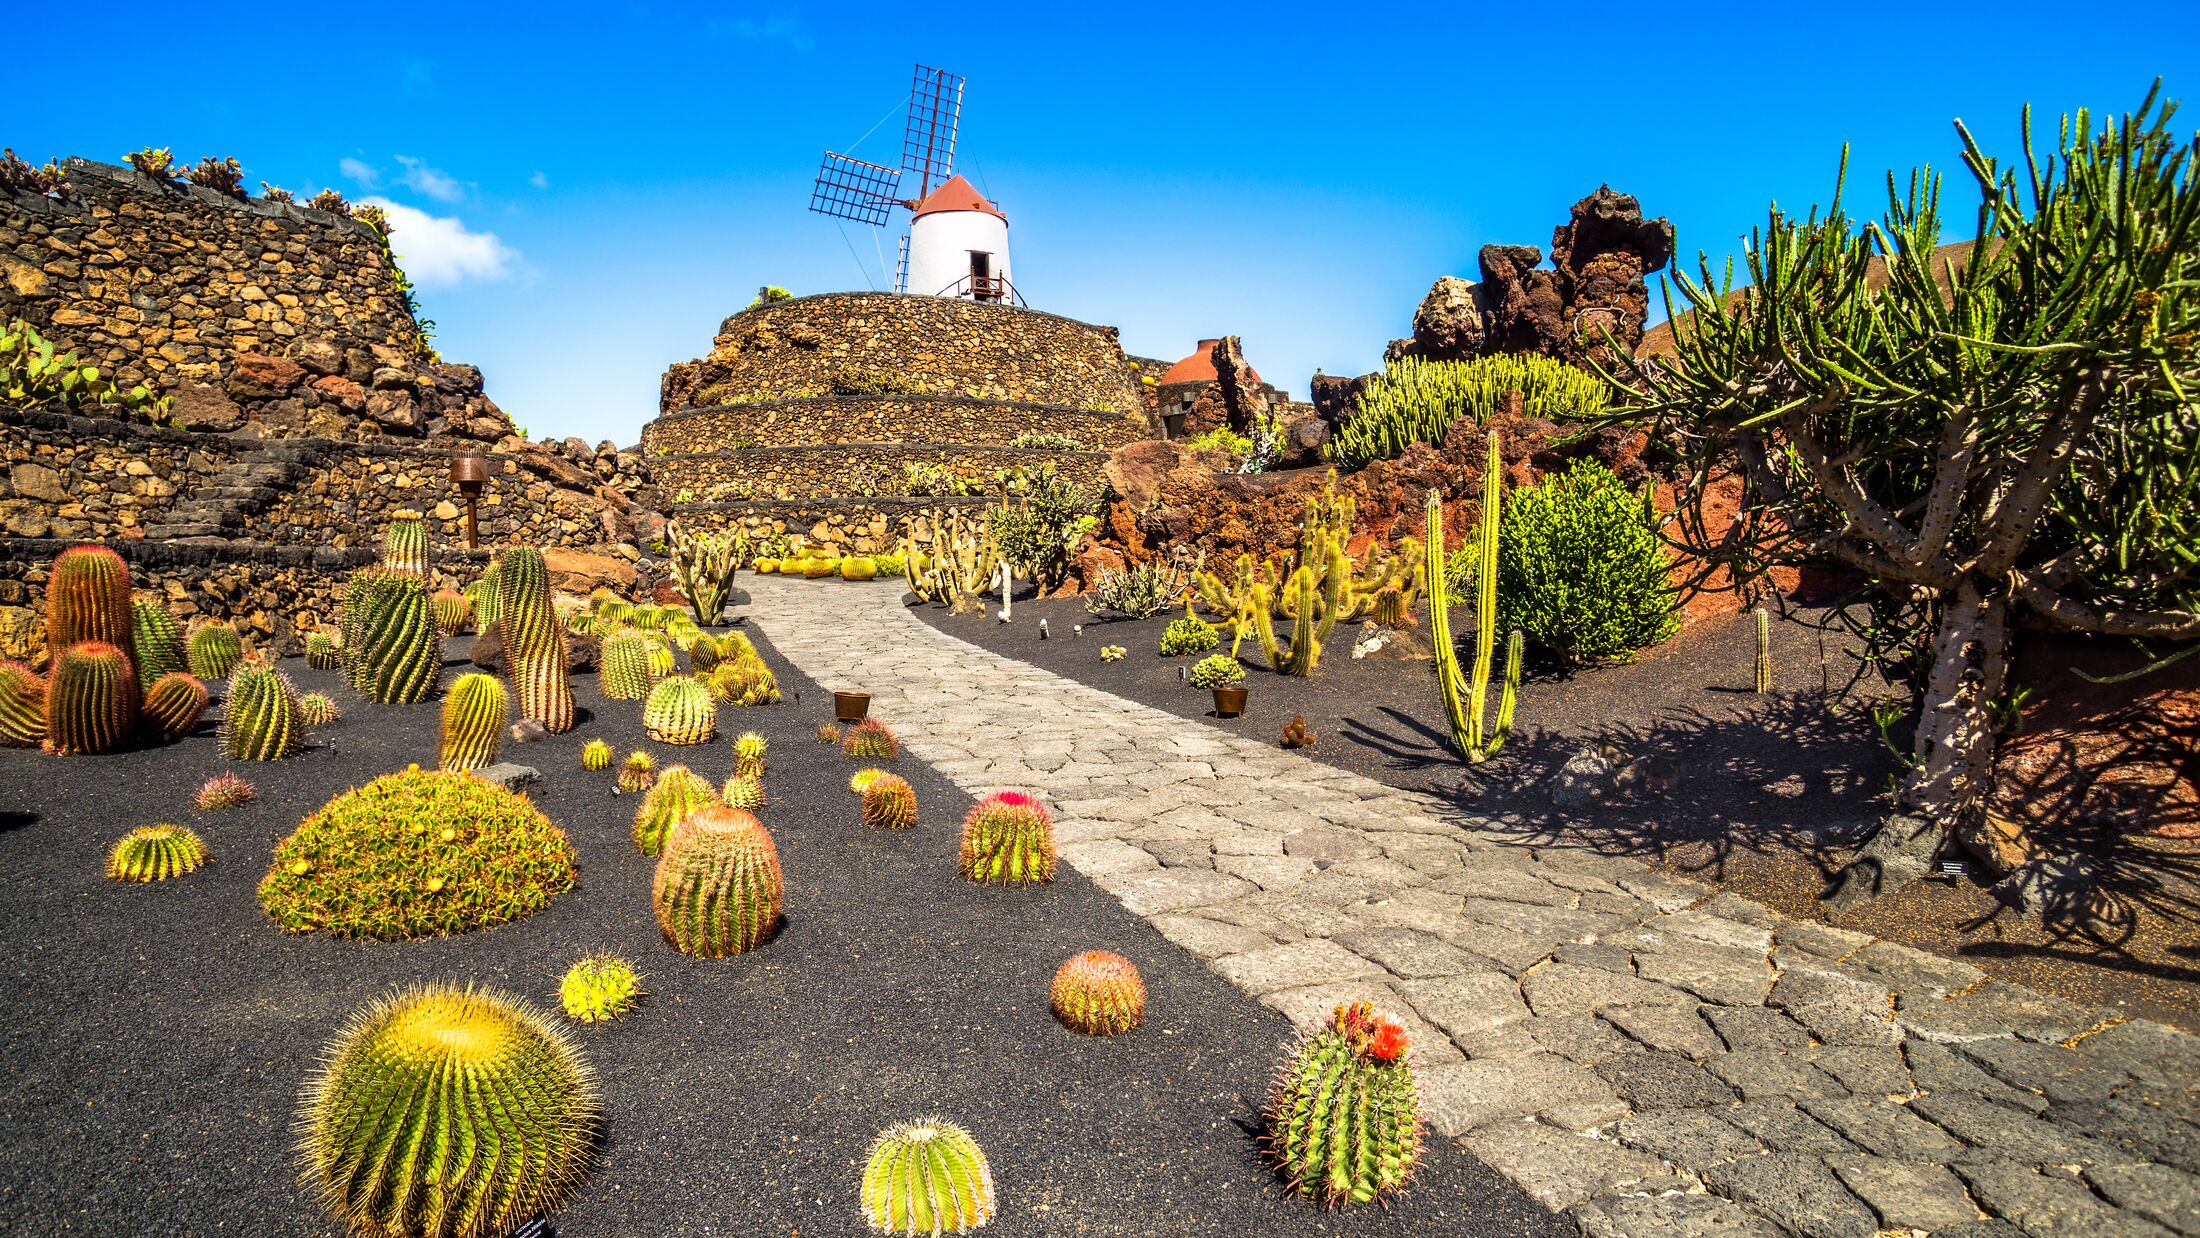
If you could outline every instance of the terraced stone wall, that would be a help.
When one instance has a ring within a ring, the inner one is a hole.
[[[1096,412],[1082,408],[957,397],[819,397],[691,408],[661,416],[644,426],[641,446],[650,459],[760,445],[887,444],[920,443],[1009,446],[1019,434],[1038,432],[1060,434],[1103,452],[1150,435],[1141,420],[1113,412]]]
[[[173,508],[182,489],[194,479],[207,477],[232,457],[229,439],[149,426],[133,426],[114,419],[0,410],[0,532],[12,537],[105,540],[137,536]]]
[[[826,498],[822,499],[720,503],[695,502],[676,505],[677,517],[685,528],[746,530],[755,539],[776,533],[802,538],[805,544],[820,547],[836,554],[876,554],[897,551],[908,532],[917,531],[919,545],[929,545],[930,538],[915,519],[950,509],[979,513],[991,500],[980,498]]]
[[[1109,452],[1072,453],[1000,447],[871,444],[857,447],[766,447],[683,456],[659,461],[654,473],[659,488],[677,503],[756,499],[793,499],[832,495],[874,497],[893,497],[905,492],[908,465],[921,463],[945,467],[970,479],[989,480],[1000,470],[1054,464],[1058,472],[1098,494],[1104,483],[1102,474]]]

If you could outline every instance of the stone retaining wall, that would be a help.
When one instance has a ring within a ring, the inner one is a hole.
[[[645,457],[713,452],[741,446],[788,446],[851,443],[916,443],[1006,446],[1024,432],[1046,432],[1067,435],[1095,450],[1110,450],[1149,435],[1141,421],[1112,412],[1098,412],[1076,407],[954,397],[827,397],[692,408],[660,417],[644,426],[642,444]]]
[[[992,500],[982,498],[847,498],[825,499],[682,504],[675,517],[686,528],[747,530],[753,538],[778,532],[803,538],[806,545],[817,546],[837,554],[879,554],[897,550],[917,517],[957,508],[979,515]],[[920,544],[929,544],[929,537],[919,537]]]
[[[285,544],[322,544],[340,546],[376,546],[392,512],[404,508],[424,513],[432,544],[460,545],[464,537],[464,499],[448,479],[449,454],[431,449],[409,449],[350,443],[320,443],[311,477],[267,508],[245,517],[244,535],[251,540]],[[595,548],[629,541],[630,500],[609,479],[590,476],[576,466],[567,477],[552,481],[507,453],[485,452],[490,474],[477,505],[478,538],[483,546],[533,545],[540,547]]]
[[[1035,469],[1046,462],[1097,496],[1105,485],[1102,474],[1109,452],[1070,453],[1001,447],[853,444],[827,447],[764,447],[653,459],[652,476],[659,490],[677,504],[747,499],[796,499],[841,496],[891,497],[901,493],[906,483],[905,466],[914,463],[942,465],[965,477],[989,483],[997,472],[1011,468]]]
[[[229,439],[122,422],[114,419],[0,410],[0,530],[15,537],[58,537],[100,541],[136,535],[175,505],[180,489],[226,464],[233,455]]]

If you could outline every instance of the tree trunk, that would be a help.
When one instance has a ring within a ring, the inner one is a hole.
[[[1896,794],[1894,809],[1836,879],[1826,899],[1837,910],[1847,910],[1871,898],[1894,891],[1928,872],[1950,837],[1974,826],[1985,811],[1985,799],[1992,780],[1996,745],[1993,706],[2001,698],[2007,671],[2010,603],[2006,581],[1983,581],[1968,575],[1944,597],[1933,644],[1934,655],[1913,743],[1913,765]]]

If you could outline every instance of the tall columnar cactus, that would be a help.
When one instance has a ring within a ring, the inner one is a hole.
[[[230,687],[221,732],[227,756],[236,761],[272,761],[296,755],[301,749],[303,728],[295,689],[287,677],[276,671],[248,670],[239,672]]]
[[[643,710],[643,729],[652,738],[664,743],[686,745],[707,743],[716,733],[716,709],[705,686],[691,676],[672,676],[661,681],[651,690]]]
[[[355,1233],[400,1234],[429,1238],[482,1238],[508,1234],[531,1218],[556,1212],[570,1202],[592,1163],[599,1109],[595,1075],[563,1031],[529,1004],[491,991],[429,986],[399,992],[359,1013],[338,1035],[307,1088],[299,1119],[301,1154],[330,1211]]]
[[[145,599],[133,598],[131,602],[132,650],[141,684],[151,684],[166,675],[187,670],[187,662],[181,626],[164,607]]]
[[[917,801],[913,789],[905,779],[893,774],[885,774],[867,783],[861,793],[861,816],[865,825],[877,829],[909,829],[917,823]]]
[[[443,636],[453,637],[463,634],[471,620],[473,612],[473,601],[464,594],[448,589],[435,591],[431,598],[431,604],[438,630]]]
[[[195,729],[209,701],[209,692],[200,680],[184,672],[172,672],[159,677],[145,690],[141,710],[146,723],[164,737],[179,737],[188,735]]]
[[[439,764],[443,771],[460,772],[484,768],[494,762],[507,717],[507,694],[503,683],[491,674],[471,673],[460,676],[447,693],[441,717]]]
[[[137,727],[140,697],[133,664],[124,650],[103,641],[83,641],[60,650],[47,683],[45,749],[60,754],[99,754],[119,749]]]
[[[203,866],[208,858],[204,842],[197,833],[185,827],[165,823],[135,828],[115,843],[109,854],[105,873],[110,879],[131,882],[152,882],[186,874]]]
[[[653,880],[653,905],[665,940],[684,953],[701,957],[723,957],[756,948],[772,930],[780,916],[783,894],[781,870],[772,838],[752,814],[718,805],[707,805],[687,817],[667,838]]]
[[[1440,690],[1456,747],[1470,763],[1480,763],[1499,753],[1508,737],[1517,696],[1524,641],[1518,629],[1511,634],[1500,704],[1493,728],[1484,732],[1484,712],[1494,647],[1496,620],[1496,584],[1502,474],[1497,435],[1489,435],[1479,546],[1476,660],[1471,687],[1461,672],[1451,636],[1443,577],[1444,551],[1441,498],[1435,490],[1428,493],[1425,510],[1429,552],[1426,562],[1426,583],[1432,641]]]
[[[0,747],[36,747],[44,742],[46,730],[45,710],[48,686],[45,678],[19,662],[0,660]]]
[[[558,734],[572,728],[575,720],[574,700],[568,677],[564,635],[553,608],[548,571],[539,549],[519,546],[505,553],[498,566],[498,620],[512,679],[517,692],[520,716],[541,722],[547,730]]]
[[[347,631],[343,647],[352,686],[370,700],[385,704],[414,704],[430,698],[441,672],[441,645],[425,585],[413,576],[387,572],[365,583],[369,591],[355,617],[357,640]]]
[[[419,511],[399,510],[393,512],[385,534],[382,565],[387,570],[425,579],[428,568],[428,537],[422,515]]]
[[[660,854],[671,831],[698,809],[721,802],[709,782],[683,765],[676,764],[663,770],[654,786],[647,792],[633,819],[632,837],[642,855],[654,857]]]
[[[309,669],[326,670],[336,669],[341,665],[337,638],[332,630],[316,630],[307,633],[305,640],[305,660]]]
[[[1299,1193],[1328,1205],[1371,1202],[1395,1193],[1406,1184],[1420,1156],[1422,1131],[1417,1084],[1407,1054],[1407,1037],[1402,1028],[1364,1002],[1337,1006],[1328,1025],[1303,1041],[1280,1069],[1270,1098],[1265,1146],[1269,1158]]]
[[[195,627],[189,634],[186,658],[188,672],[203,680],[227,679],[243,658],[242,641],[235,629],[225,620],[211,619]]]
[[[52,564],[47,585],[47,648],[52,656],[80,642],[96,641],[129,651],[133,642],[131,584],[128,566],[116,552],[103,546],[79,545],[60,552]]]
[[[1025,885],[1052,881],[1058,856],[1051,817],[1037,800],[1021,792],[999,792],[980,801],[965,818],[958,865],[963,877],[974,882]]]
[[[648,694],[652,679],[648,656],[651,640],[637,631],[628,630],[612,634],[604,639],[599,657],[599,689],[604,697],[611,700],[643,700]]]
[[[965,1233],[988,1224],[997,1211],[993,1180],[985,1154],[967,1129],[938,1119],[900,1124],[883,1131],[871,1146],[861,1183],[861,1209],[872,1230],[907,1237]]]
[[[1770,639],[1770,623],[1768,611],[1759,607],[1754,613],[1754,625],[1756,645],[1756,653],[1754,671],[1754,691],[1761,694],[1772,691],[1773,678]]]
[[[1050,988],[1050,1005],[1057,1018],[1073,1030],[1091,1035],[1114,1035],[1129,1031],[1141,1024],[1147,996],[1140,973],[1129,960],[1110,951],[1091,950],[1073,956],[1060,966]]]
[[[710,627],[719,623],[733,586],[733,577],[746,552],[745,536],[737,532],[705,533],[687,531],[678,521],[672,521],[667,530],[675,580],[683,597],[687,600],[697,623]]]
[[[970,613],[984,609],[983,594],[999,575],[1000,551],[986,521],[959,511],[947,511],[914,520],[901,548],[905,580],[911,592],[926,601],[949,606],[958,613]],[[918,546],[919,530],[929,533],[929,553]]]
[[[492,560],[481,577],[467,587],[464,592],[472,604],[473,619],[478,631],[486,632],[496,625],[501,615],[498,561]]]

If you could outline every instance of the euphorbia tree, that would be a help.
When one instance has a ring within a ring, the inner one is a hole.
[[[1633,395],[1696,461],[1681,520],[1694,543],[1747,578],[1774,564],[1833,561],[1871,584],[1871,652],[1916,690],[1918,717],[1910,760],[1886,817],[1828,894],[1840,906],[1891,890],[1922,874],[1953,832],[1978,829],[1993,771],[1997,708],[2005,707],[2011,626],[2172,640],[2200,637],[2200,404],[2200,202],[2195,141],[2179,141],[2152,92],[2136,113],[2095,126],[2085,111],[2063,121],[2057,152],[2036,155],[2026,112],[2023,166],[2009,169],[1984,153],[1959,121],[1964,163],[1984,198],[1967,257],[1938,252],[1937,177],[1914,173],[1904,194],[1890,176],[1883,219],[1855,227],[1836,201],[1827,215],[1797,219],[1775,209],[1745,251],[1750,285],[1738,295],[1714,287],[1707,260],[1698,280],[1676,277],[1690,316],[1676,320],[1676,356],[1631,367]],[[1705,514],[1706,477],[1739,466],[1748,495],[1733,528],[1712,528]]]

